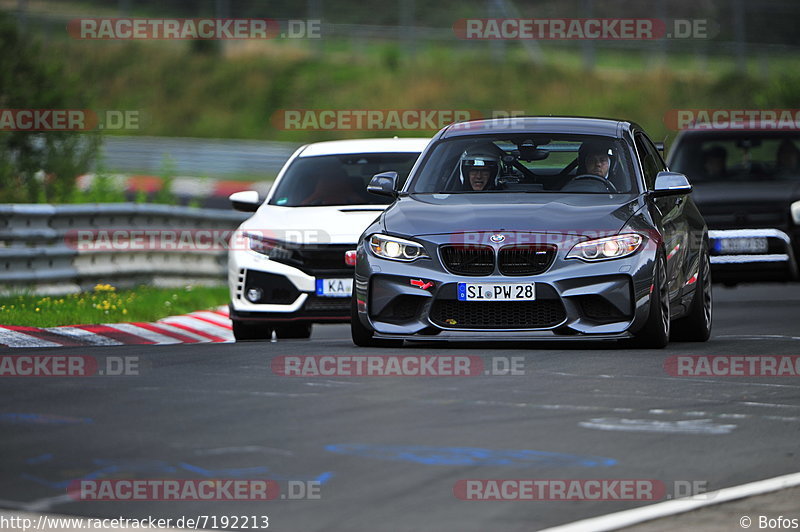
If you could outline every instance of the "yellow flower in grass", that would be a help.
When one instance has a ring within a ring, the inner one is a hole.
[[[99,292],[113,292],[117,289],[115,287],[109,284],[98,284],[94,287],[94,291]]]

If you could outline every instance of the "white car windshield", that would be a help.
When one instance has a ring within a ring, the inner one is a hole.
[[[269,203],[278,206],[316,206],[337,205],[390,204],[392,199],[367,192],[366,188],[373,175],[388,171],[396,171],[402,184],[406,179],[419,154],[414,152],[407,153],[374,153],[299,157],[294,160],[279,183]]]

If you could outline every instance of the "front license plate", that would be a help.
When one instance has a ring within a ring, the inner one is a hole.
[[[345,278],[343,279],[317,279],[316,284],[316,295],[323,297],[350,297],[352,294],[353,278]]]
[[[751,237],[743,237],[739,238],[722,238],[717,240],[716,248],[720,254],[756,253],[766,253],[768,250],[768,245],[767,238]]]
[[[535,300],[535,287],[534,283],[458,283],[458,300],[463,301],[531,301]]]

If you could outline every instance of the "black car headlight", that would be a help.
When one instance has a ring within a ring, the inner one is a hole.
[[[277,241],[263,237],[259,235],[251,233],[244,233],[247,243],[247,249],[276,260],[285,260],[291,258],[292,252],[284,247]]]
[[[576,244],[567,255],[566,258],[575,258],[587,261],[600,261],[621,258],[633,254],[641,247],[643,240],[642,235],[632,233],[603,238],[594,239]]]
[[[800,201],[797,201],[791,204],[791,212],[793,220],[795,224],[800,225]]]
[[[422,245],[412,241],[382,234],[373,234],[369,240],[369,248],[375,256],[385,259],[408,262],[413,261],[419,258],[429,258]]]

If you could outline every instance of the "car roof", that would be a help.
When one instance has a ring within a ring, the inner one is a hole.
[[[634,123],[615,119],[586,117],[548,116],[533,116],[531,117],[521,117],[486,119],[482,119],[459,123],[449,126],[440,133],[440,138],[449,138],[461,136],[477,135],[489,133],[522,133],[565,134],[581,134],[617,137],[621,136],[622,131],[630,127]]]
[[[395,138],[383,138],[342,140],[318,142],[307,145],[299,155],[299,157],[306,157],[343,154],[376,153],[390,153],[394,152],[405,153],[419,153],[430,143],[430,138]]]
[[[725,138],[730,137],[734,138],[745,137],[780,138],[788,136],[796,136],[800,133],[795,129],[745,129],[740,126],[730,124],[726,122],[719,122],[711,126],[705,127],[698,125],[680,131],[678,135],[681,137],[692,137]]]

